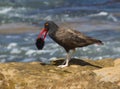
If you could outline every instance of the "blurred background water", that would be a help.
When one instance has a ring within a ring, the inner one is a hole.
[[[73,23],[69,25],[71,26],[74,25],[75,29],[76,29],[90,36],[94,37],[103,41],[105,45],[101,46],[98,46],[94,45],[77,49],[76,55],[75,53],[73,57],[84,58],[100,59],[105,58],[115,58],[120,57],[120,25],[119,27],[120,21],[120,0],[68,0],[0,0],[0,24],[15,23],[27,23],[32,25],[36,25],[42,27],[44,22],[47,20],[52,20],[59,23]],[[64,57],[65,55],[65,51],[48,37],[47,36],[46,43],[46,44],[43,50],[38,51],[34,43],[38,33],[23,33],[21,34],[0,34],[0,62],[12,62],[10,61],[23,62],[36,61],[49,62],[49,60],[60,57]]]

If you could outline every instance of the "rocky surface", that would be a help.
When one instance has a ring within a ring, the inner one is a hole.
[[[53,61],[49,64],[45,64],[38,62],[20,63],[21,62],[2,63],[0,63],[0,89],[120,89],[120,60],[119,58],[114,61],[113,59],[92,60],[88,59],[83,60],[79,59],[72,59],[70,62],[70,66],[65,68],[59,68],[56,66],[60,64],[64,61],[61,59],[55,61]]]

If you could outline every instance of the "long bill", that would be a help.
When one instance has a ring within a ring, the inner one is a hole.
[[[38,38],[43,38],[41,39],[45,40],[48,30],[44,28],[43,28],[39,35],[38,34]]]

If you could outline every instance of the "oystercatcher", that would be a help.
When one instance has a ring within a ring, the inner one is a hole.
[[[44,27],[40,33],[37,39],[37,40],[36,44],[39,49],[42,49],[44,45],[44,40],[47,34],[47,32],[49,36],[57,43],[64,48],[67,53],[65,62],[61,65],[57,66],[59,67],[63,67],[61,68],[68,66],[70,58],[71,58],[70,51],[71,50],[75,50],[75,48],[80,47],[89,46],[87,45],[96,44],[101,45],[103,44],[102,41],[95,39],[91,37],[87,36],[80,32],[79,31],[68,28],[60,27],[52,21],[47,21],[44,25]]]

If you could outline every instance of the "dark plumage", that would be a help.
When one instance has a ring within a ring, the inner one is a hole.
[[[91,37],[89,37],[78,31],[72,29],[66,28],[61,28],[56,25],[53,21],[47,21],[44,25],[45,30],[47,30],[48,34],[52,39],[66,50],[67,54],[67,58],[65,62],[65,65],[60,65],[60,67],[63,67],[68,66],[68,63],[70,59],[69,51],[72,50],[73,50],[78,47],[82,47],[87,46],[93,44],[103,44],[102,41],[95,39]]]

